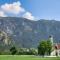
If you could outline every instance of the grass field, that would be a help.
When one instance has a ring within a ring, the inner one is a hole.
[[[16,56],[8,55],[0,55],[0,60],[60,60],[60,57],[46,57],[42,58],[42,57],[30,56],[24,56],[14,55]]]

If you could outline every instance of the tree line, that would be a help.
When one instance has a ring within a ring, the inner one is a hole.
[[[42,56],[46,55],[50,55],[52,50],[52,45],[50,40],[43,40],[41,41],[40,41],[38,46],[35,50],[35,48],[18,48],[14,46],[12,46],[9,50],[3,51],[0,52],[0,55],[38,55]]]

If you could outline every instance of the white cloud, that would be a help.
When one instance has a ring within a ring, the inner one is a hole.
[[[5,13],[2,11],[0,11],[0,17],[6,17]]]
[[[31,20],[35,20],[35,17],[32,15],[33,14],[28,11],[28,13],[21,5],[20,1],[16,1],[18,2],[9,3],[11,4],[7,3],[6,3],[0,6],[0,15],[1,17],[12,16],[17,16],[18,18],[18,16],[26,18]]]
[[[36,18],[33,16],[32,15],[30,12],[26,12],[23,16],[23,17],[28,19],[33,20]]]
[[[1,5],[1,8],[4,12],[12,14],[16,14],[16,15],[20,13],[25,11],[24,8],[21,7],[21,3],[18,1],[16,2],[15,2],[11,4],[6,3],[3,5]]]

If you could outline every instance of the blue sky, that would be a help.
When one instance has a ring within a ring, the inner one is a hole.
[[[0,4],[1,6],[7,3],[9,4],[13,4],[13,2],[18,2],[19,1],[21,5],[19,6],[25,10],[24,12],[16,15],[14,14],[8,13],[5,11],[3,9],[4,13],[9,16],[15,15],[15,16],[22,16],[23,15],[23,17],[26,17],[27,18],[27,15],[29,19],[31,17],[31,19],[55,19],[55,20],[60,20],[60,0],[0,0]],[[3,10],[0,8],[0,10]],[[29,12],[27,13],[27,12]],[[16,11],[16,10],[15,11]],[[18,12],[17,12],[18,13]],[[29,15],[29,16],[28,16]]]

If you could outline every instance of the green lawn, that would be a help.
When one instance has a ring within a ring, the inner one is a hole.
[[[0,55],[0,60],[60,60],[60,57],[55,57],[51,58],[53,57],[48,58],[44,58],[33,56],[23,56],[17,55],[13,56],[11,55],[7,55],[3,56],[5,55]]]

